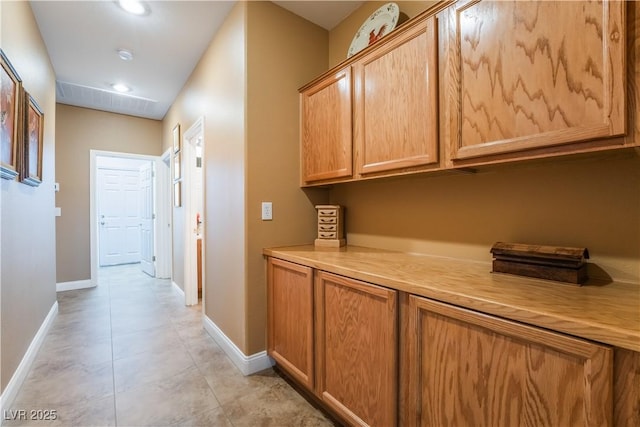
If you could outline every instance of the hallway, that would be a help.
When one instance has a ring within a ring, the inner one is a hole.
[[[270,369],[245,378],[202,327],[200,307],[185,307],[183,297],[172,286],[170,281],[151,278],[142,273],[138,264],[100,269],[99,284],[96,288],[58,293],[59,312],[11,409],[15,419],[24,409],[27,420],[6,420],[9,411],[5,411],[3,426],[298,426],[332,426],[330,422]],[[31,410],[55,411],[57,419],[53,421],[29,420]]]

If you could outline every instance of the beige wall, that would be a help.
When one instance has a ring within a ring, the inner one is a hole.
[[[204,222],[205,226],[205,300],[206,315],[217,324],[237,346],[244,349],[245,319],[245,253],[244,249],[245,235],[244,221],[245,201],[245,108],[246,86],[245,31],[246,4],[240,1],[233,9],[217,33],[163,121],[164,146],[169,147],[172,140],[172,130],[176,123],[181,123],[182,134],[202,116],[205,124],[204,136],[205,198]],[[183,288],[184,266],[184,207],[174,208],[174,247],[173,280]]]
[[[56,195],[56,206],[61,208],[62,216],[57,218],[56,224],[57,272],[57,283],[91,279],[90,253],[90,203],[89,199],[90,185],[89,175],[90,165],[90,150],[95,150],[152,155],[162,155],[162,123],[158,121],[70,106],[57,103],[56,152],[56,179],[60,186],[60,190]]]
[[[346,59],[348,51],[354,36],[357,31],[370,15],[380,7],[389,2],[385,1],[370,1],[365,3],[342,21],[342,22],[330,31],[329,36],[329,68],[335,66]],[[414,1],[396,1],[400,10],[400,14],[399,25],[422,12],[438,1],[433,1],[416,0]]]
[[[1,46],[23,81],[24,87],[36,100],[44,112],[43,180],[41,185],[34,188],[18,182],[1,179],[1,281],[0,292],[1,308],[0,333],[1,337],[0,350],[1,367],[0,376],[1,388],[3,392],[34,337],[56,300],[56,268],[54,198],[53,185],[55,180],[54,157],[56,120],[55,101],[55,79],[54,72],[28,2],[1,2],[0,35]]]
[[[315,204],[328,202],[326,191],[303,192],[299,187],[299,97],[297,89],[325,70],[327,62],[327,32],[269,2],[251,2],[248,7],[247,64],[248,81],[247,138],[247,286],[247,355],[266,349],[266,274],[262,252],[263,247],[310,243],[316,237],[317,227]],[[261,221],[261,201],[273,201],[273,221]]]
[[[349,244],[491,262],[490,248],[497,241],[581,247],[589,248],[592,262],[616,280],[640,282],[640,161],[639,157],[612,155],[590,160],[560,161],[504,167],[467,175],[418,176],[386,181],[382,180],[335,186],[331,193],[331,202],[346,205],[347,240]],[[593,268],[589,274],[603,274]]]
[[[205,123],[205,313],[246,355],[265,350],[266,322],[266,283],[262,247],[283,244],[310,242],[313,238],[315,214],[312,202],[298,186],[298,87],[327,69],[327,32],[320,28],[268,2],[240,2],[232,10],[165,118],[163,132],[165,148],[171,144],[171,131],[176,123],[181,123],[183,133],[202,115]],[[183,207],[174,210],[174,280],[182,287],[183,267]],[[260,201],[273,201],[274,221],[260,222]],[[325,191],[320,197],[324,203],[329,199]],[[313,200],[317,192],[309,192]]]
[[[640,282],[640,157],[629,152],[603,154],[580,160],[553,159],[549,161],[480,169],[478,174],[420,175],[405,178],[336,185],[331,189],[331,202],[346,205],[347,243],[352,244],[490,262],[490,247],[498,241],[585,247],[589,249],[594,267],[590,270],[592,274],[607,275],[619,280]],[[342,61],[354,34],[367,16],[383,2],[371,2],[364,5],[330,32],[330,66]],[[407,12],[410,6],[426,6],[428,2],[399,2],[401,11]],[[640,56],[635,55],[636,80],[638,76]],[[637,140],[640,124],[634,123]]]

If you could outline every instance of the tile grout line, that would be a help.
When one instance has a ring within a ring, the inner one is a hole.
[[[231,420],[228,416],[218,396],[213,388],[209,382],[206,378],[203,371],[200,366],[196,361],[193,355],[191,350],[187,344],[186,339],[178,333],[176,325],[171,321],[172,328],[174,329],[190,357],[196,369],[202,377],[206,384],[208,389],[210,390],[217,402],[219,407],[228,423],[233,427],[234,425]]]
[[[204,379],[208,389],[209,389],[216,400],[220,409],[221,409],[224,416],[230,426],[234,427],[234,425],[221,404],[220,400],[211,386],[204,376],[204,373],[199,365],[196,361],[194,357],[190,348],[187,343],[187,339],[180,334],[176,324],[172,320],[170,316],[166,314],[169,320],[169,323],[187,352],[196,369],[203,378]],[[153,289],[154,295],[158,303],[161,304],[159,297],[155,289]],[[205,315],[202,311],[202,305],[199,310],[201,317]]]
[[[115,427],[119,426],[118,425],[118,416],[117,411],[116,390],[114,348],[113,339],[113,319],[111,293],[111,284],[109,279],[106,284],[107,288],[107,292],[109,305],[109,323],[111,351],[111,363],[113,395],[113,400],[114,422]]]

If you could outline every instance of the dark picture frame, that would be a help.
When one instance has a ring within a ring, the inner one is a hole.
[[[22,111],[22,81],[2,49],[0,49],[1,64],[0,89],[0,165],[0,178],[13,180],[18,174],[20,165],[19,160],[19,152],[18,148],[22,141],[23,136]]]
[[[34,98],[29,93],[25,92],[24,126],[25,130],[22,154],[23,165],[21,169],[20,180],[24,183],[31,186],[36,186],[40,185],[42,181],[43,147],[44,123],[44,113]]]
[[[173,152],[176,153],[180,151],[181,147],[181,145],[180,124],[179,123],[174,126],[172,134],[173,134]]]

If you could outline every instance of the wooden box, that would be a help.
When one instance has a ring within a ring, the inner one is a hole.
[[[589,254],[587,248],[579,248],[533,245],[525,244],[497,242],[492,247],[490,252],[494,255],[493,266],[493,272],[506,273],[571,283],[580,285],[587,280],[587,264],[585,260],[589,258]]]
[[[318,205],[316,207],[318,214],[318,238],[314,241],[315,246],[328,247],[340,247],[345,245],[346,241],[344,237],[343,211],[343,207],[338,205]]]

